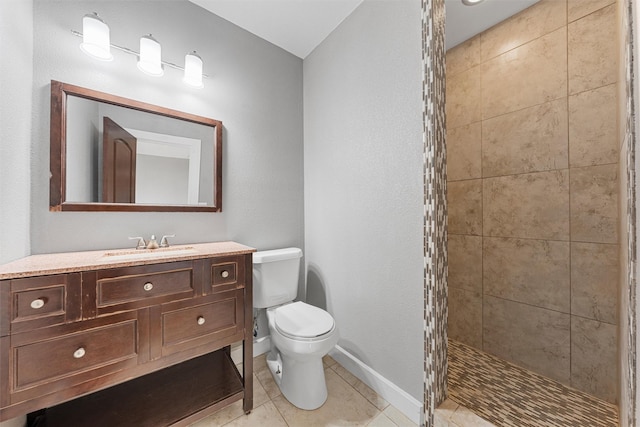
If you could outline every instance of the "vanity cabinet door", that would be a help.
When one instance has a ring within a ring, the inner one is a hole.
[[[194,297],[200,282],[201,269],[198,262],[186,261],[160,264],[121,268],[83,273],[83,286],[85,314],[85,318],[89,318],[121,311],[138,309],[172,301],[188,299]]]
[[[140,342],[148,339],[145,331],[140,329],[139,312],[130,312],[112,316],[107,319],[99,319],[55,327],[41,329],[11,336],[10,378],[11,402],[16,403],[32,397],[54,392],[88,381],[100,378],[107,374],[121,370],[126,367],[138,365],[139,350],[148,348]]]
[[[208,260],[208,264],[205,268],[207,273],[211,277],[207,277],[205,289],[205,293],[216,293],[223,292],[234,289],[243,288],[245,283],[245,257],[241,256],[235,256],[233,257],[221,257]]]
[[[32,330],[37,328],[67,323],[80,320],[81,314],[81,277],[79,273],[15,279],[9,281],[10,285],[9,302],[2,302],[2,307],[10,307],[10,328],[12,333],[17,333]]]
[[[201,347],[203,351],[211,351],[244,339],[244,294],[242,290],[235,290],[205,297],[185,303],[180,302],[163,305],[159,320],[161,334],[155,348],[155,357],[164,356],[185,350]],[[152,359],[154,350],[152,345]]]

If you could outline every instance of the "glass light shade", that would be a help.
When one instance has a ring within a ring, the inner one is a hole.
[[[140,42],[140,53],[137,65],[139,69],[147,74],[154,76],[161,76],[164,74],[163,67],[161,63],[161,45],[150,35],[141,37]]]
[[[113,58],[110,51],[110,31],[108,25],[95,13],[93,14],[88,14],[83,17],[83,41],[79,47],[87,54],[97,59],[105,61],[111,61]]]
[[[190,53],[185,56],[185,61],[184,74],[183,81],[187,84],[196,87],[200,88],[204,87],[203,82],[203,76],[202,72],[203,68],[203,62],[200,56],[195,52]]]
[[[463,5],[472,6],[480,3],[485,0],[462,0]]]

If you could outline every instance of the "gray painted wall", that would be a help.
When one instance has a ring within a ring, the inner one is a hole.
[[[34,0],[33,124],[31,189],[32,199],[31,230],[32,253],[39,253],[129,247],[128,236],[145,236],[175,233],[174,243],[232,240],[262,249],[290,246],[303,247],[303,173],[302,60],[185,0],[157,1],[122,1]],[[53,79],[223,121],[223,213],[125,213],[49,212],[49,82]],[[112,43],[138,50],[139,37],[150,32],[161,43],[165,60],[182,65],[186,53],[195,50],[203,57],[205,73],[211,75],[202,90],[183,85],[181,71],[167,68],[162,78],[146,76],[137,69],[135,56],[113,50],[114,62],[102,62],[90,58],[79,49],[81,39],[71,34],[72,29],[82,31],[82,16],[94,10],[110,25]]]
[[[421,76],[419,3],[366,0],[304,63],[304,112],[306,145],[303,152],[303,61],[186,1],[120,1],[34,0],[31,20],[31,1],[15,0],[16,12],[25,19],[1,20],[0,40],[3,52],[17,51],[34,37],[33,59],[29,49],[19,51],[24,70],[3,60],[1,95],[13,103],[2,102],[2,144],[0,193],[1,231],[12,238],[10,252],[2,249],[0,262],[30,254],[131,246],[126,236],[177,233],[176,244],[231,239],[262,249],[290,246],[304,247],[308,260],[309,302],[328,308],[337,318],[343,347],[419,400],[422,396],[423,321]],[[49,81],[54,79],[224,121],[224,212],[217,214],[183,213],[57,213],[48,211],[49,149]],[[91,59],[78,50],[80,39],[70,34],[71,29],[81,30],[82,15],[97,10],[111,27],[112,42],[137,50],[138,37],[151,32],[162,44],[165,59],[179,63],[186,52],[196,49],[205,61],[205,72],[212,76],[202,91],[183,86],[179,71],[167,69],[164,78],[151,78],[137,71],[134,57],[114,51],[115,61],[106,63]],[[6,128],[7,118],[15,118],[16,128]],[[18,21],[21,29],[4,27]]]
[[[99,125],[98,110],[99,103],[75,96],[69,96],[66,102],[67,115],[75,119],[67,120],[66,133],[66,200],[74,202],[85,202],[98,201],[98,187],[97,179],[99,175],[98,160]]]
[[[0,99],[4,101],[0,102],[0,264],[28,255],[30,251],[29,240],[30,190],[30,153],[32,102],[31,97],[33,49],[33,7],[31,1],[19,0],[3,0],[0,10],[0,51],[5,59],[0,62]]]
[[[305,231],[307,275],[307,301],[326,308],[335,316],[341,337],[339,345],[420,401],[423,396],[423,195],[423,149],[422,132],[420,3],[388,0],[366,0],[304,61],[305,177]]]

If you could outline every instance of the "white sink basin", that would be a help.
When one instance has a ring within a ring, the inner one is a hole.
[[[154,249],[130,250],[121,250],[109,252],[105,252],[102,256],[103,259],[109,261],[137,260],[144,259],[162,258],[194,254],[199,252],[191,246],[183,246],[181,247],[174,247]]]

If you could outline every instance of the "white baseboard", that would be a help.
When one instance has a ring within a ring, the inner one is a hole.
[[[271,348],[271,343],[270,336],[269,335],[256,339],[254,339],[253,344],[253,356],[255,357],[265,353],[269,352]]]
[[[423,404],[414,398],[399,387],[387,379],[355,357],[337,344],[329,353],[337,362],[372,389],[416,424],[420,425],[424,424]],[[258,339],[254,339],[253,346],[253,353],[254,357],[270,351],[271,347],[270,336],[266,336]],[[242,346],[239,346],[240,356],[241,361],[241,356]],[[232,348],[232,358],[235,349]]]
[[[338,345],[336,345],[329,353],[329,355],[355,376],[372,389],[416,424],[420,425],[424,424],[423,404],[393,383],[368,366]]]
[[[261,338],[255,339],[253,341],[253,358],[269,351],[271,346],[270,340],[270,336],[266,336]],[[242,342],[237,342],[231,346],[231,353],[230,351],[231,358],[235,364],[242,363],[243,359],[243,349]],[[5,427],[1,425],[0,425],[0,427]]]

